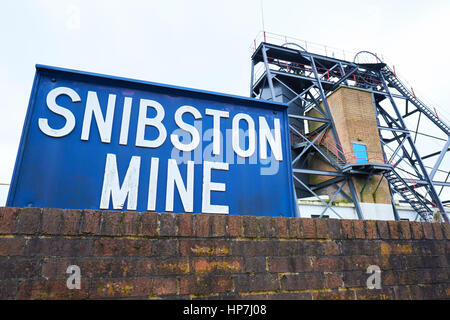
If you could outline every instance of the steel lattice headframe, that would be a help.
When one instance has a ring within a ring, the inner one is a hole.
[[[389,183],[389,190],[392,200],[395,219],[400,219],[394,202],[394,196],[409,204],[417,213],[416,219],[430,221],[437,208],[447,222],[444,205],[450,203],[449,161],[450,141],[450,129],[447,123],[420,100],[396,75],[394,71],[374,54],[364,51],[357,53],[352,62],[306,51],[302,46],[287,43],[280,45],[261,42],[252,55],[251,97],[288,102],[293,156],[293,178],[296,185],[296,189],[314,196],[325,205],[321,218],[328,209],[339,215],[331,205],[338,194],[354,203],[359,219],[364,218],[355,188],[351,179],[352,175],[368,174],[366,169],[363,173],[344,156],[326,98],[341,85],[365,90],[371,93],[383,152],[383,159],[378,159],[370,168],[369,174],[381,174]],[[305,167],[305,159],[311,151],[328,165],[334,167],[334,171],[312,170]],[[333,185],[336,190],[328,203],[324,202],[314,190]],[[317,175],[330,176],[329,180],[315,185],[307,183],[301,179],[301,175]],[[323,146],[326,135],[331,136],[335,150],[331,152]],[[305,122],[316,124],[314,132],[303,131]],[[276,88],[281,88],[288,93],[281,98]],[[345,184],[350,194],[342,190]],[[310,116],[313,108],[317,116]]]

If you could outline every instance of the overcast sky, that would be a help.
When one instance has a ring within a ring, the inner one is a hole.
[[[0,16],[0,183],[10,183],[35,70],[35,64],[43,64],[202,89],[248,96],[249,90],[251,46],[256,35],[262,29],[261,0],[153,1],[103,1],[24,0],[20,1],[3,1]],[[263,5],[265,30],[349,50],[371,50],[387,58],[418,92],[424,93],[426,98],[440,106],[439,111],[450,115],[448,99],[450,79],[447,74],[450,67],[448,34],[450,30],[450,1],[371,1],[367,0],[347,1],[312,1],[264,0]],[[0,186],[0,206],[5,204],[8,186]]]

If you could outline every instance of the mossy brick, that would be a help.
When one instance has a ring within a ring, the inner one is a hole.
[[[329,289],[333,289],[338,288],[343,286],[343,277],[342,272],[333,272],[329,273],[325,273],[324,276],[325,287]]]
[[[261,237],[264,238],[271,238],[276,237],[276,231],[274,226],[273,225],[273,218],[271,217],[258,217],[257,219],[258,225],[258,229]]]
[[[93,280],[90,287],[89,296],[90,299],[103,299],[120,298],[124,298],[147,297],[152,295],[153,283],[153,278],[126,278],[124,279],[105,279]]]
[[[154,278],[152,284],[152,295],[155,296],[163,296],[175,294],[177,293],[177,279],[175,278],[170,278],[166,277],[164,278]]]
[[[344,291],[339,291],[317,292],[313,292],[312,295],[313,300],[353,300],[355,299],[355,295],[354,291],[350,290],[346,290]]]
[[[244,268],[243,271],[247,273],[261,273],[266,272],[266,257],[243,257],[244,264]]]
[[[336,257],[314,257],[312,258],[313,270],[315,271],[328,272],[335,271],[339,271],[343,269],[344,263],[343,259],[339,256],[334,256]]]

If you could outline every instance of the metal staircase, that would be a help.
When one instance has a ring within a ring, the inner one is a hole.
[[[383,75],[392,87],[396,89],[405,96],[408,97],[409,101],[420,110],[434,123],[443,131],[450,137],[450,127],[445,123],[438,118],[435,113],[430,110],[426,105],[416,98],[416,96],[400,81],[392,70],[386,65],[385,67],[381,69]]]
[[[432,216],[432,212],[427,205],[413,189],[408,184],[396,171],[390,170],[383,174],[393,189],[417,212],[424,220],[429,221]]]

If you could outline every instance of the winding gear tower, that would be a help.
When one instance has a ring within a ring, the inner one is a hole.
[[[287,103],[290,122],[293,171],[294,184],[297,198],[316,197],[325,207],[320,218],[330,209],[339,218],[339,214],[333,207],[333,203],[340,201],[352,202],[359,219],[364,219],[364,212],[391,209],[394,219],[400,220],[394,201],[396,197],[409,204],[417,213],[416,220],[431,221],[434,211],[439,210],[445,221],[449,221],[443,205],[449,202],[440,199],[450,193],[449,171],[443,160],[450,150],[450,126],[422,101],[399,79],[394,71],[375,54],[365,51],[358,52],[352,61],[336,58],[333,51],[331,58],[325,48],[325,54],[318,54],[284,38],[280,45],[268,42],[264,32],[264,40],[255,48],[252,56],[251,97],[283,102]],[[323,195],[330,197],[328,203],[323,199]]]

